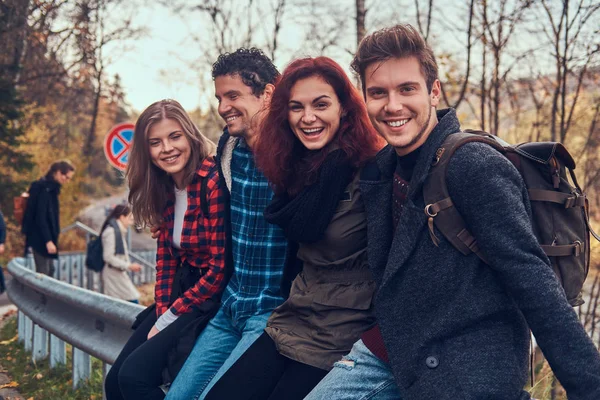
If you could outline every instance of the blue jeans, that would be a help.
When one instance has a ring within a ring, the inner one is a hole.
[[[353,345],[350,353],[334,364],[334,367],[316,387],[303,400],[397,400],[401,399],[391,368],[376,356],[360,340]]]
[[[193,349],[184,365],[174,381],[166,396],[166,400],[193,400],[202,399],[220,378],[256,340],[264,331],[266,324],[271,312],[253,316],[240,320],[234,321],[225,313],[222,307],[199,336]]]

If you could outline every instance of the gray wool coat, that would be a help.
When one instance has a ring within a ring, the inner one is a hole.
[[[392,220],[392,182],[397,155],[389,145],[362,171],[360,185],[367,213],[369,262],[378,285],[375,301],[375,310],[402,400],[525,399],[530,397],[523,389],[528,375],[529,327],[559,380],[567,391],[569,399],[600,399],[600,355],[580,324],[533,233],[530,222],[530,210],[526,189],[518,172],[507,159],[487,145],[479,143],[467,144],[456,152],[449,164],[447,182],[450,194],[490,265],[483,264],[476,255],[463,256],[436,230],[441,242],[437,248],[429,238],[422,189],[436,151],[447,136],[460,130],[455,110],[438,111],[438,124],[422,147],[410,183],[408,199],[395,232]]]

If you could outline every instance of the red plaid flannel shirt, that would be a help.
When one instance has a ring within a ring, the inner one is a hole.
[[[163,214],[165,229],[161,229],[158,244],[156,260],[157,273],[155,291],[155,297],[157,316],[161,315],[169,309],[170,298],[177,267],[184,263],[204,270],[203,274],[196,284],[189,289],[170,306],[171,311],[176,315],[180,315],[189,311],[194,305],[199,305],[205,300],[219,295],[224,287],[225,251],[226,236],[224,223],[225,213],[224,191],[220,186],[217,166],[212,158],[206,158],[198,169],[197,175],[187,187],[188,197],[188,206],[184,218],[180,245],[181,249],[174,248],[171,243],[173,237],[174,219],[174,193],[170,194],[168,202]],[[200,198],[202,179],[207,179],[206,193],[209,216],[203,216]]]

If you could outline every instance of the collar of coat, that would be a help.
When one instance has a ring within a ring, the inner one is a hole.
[[[238,137],[230,136],[227,127],[225,127],[222,135],[217,146],[216,161],[220,166],[220,171],[225,182],[227,187],[228,191],[231,192],[232,181],[231,172],[231,163],[233,151],[237,143],[240,138]]]
[[[369,263],[382,289],[389,282],[391,278],[406,261],[416,245],[422,231],[426,227],[427,219],[425,215],[421,191],[436,152],[447,136],[460,130],[459,122],[453,109],[446,109],[437,112],[438,123],[422,147],[409,184],[408,198],[395,231],[393,227],[392,210],[392,188],[393,176],[397,160],[397,155],[393,147],[389,145],[378,153],[375,160],[364,167],[361,175],[360,188],[364,198],[364,202],[370,229],[368,242],[369,250]]]
[[[433,129],[425,143],[423,144],[410,181],[410,185],[409,198],[420,191],[428,174],[436,152],[447,136],[460,131],[460,125],[455,110],[451,108],[441,110],[437,111],[438,123]],[[397,163],[397,155],[394,148],[390,145],[388,145],[378,153],[375,159],[377,167],[375,170],[371,169],[362,176],[362,180],[371,180],[375,181],[380,180],[392,180]]]

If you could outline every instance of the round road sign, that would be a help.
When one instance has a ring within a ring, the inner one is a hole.
[[[122,123],[111,128],[105,137],[104,144],[104,153],[109,163],[114,167],[122,171],[126,170],[129,152],[133,139],[134,127],[136,126],[132,123]]]

